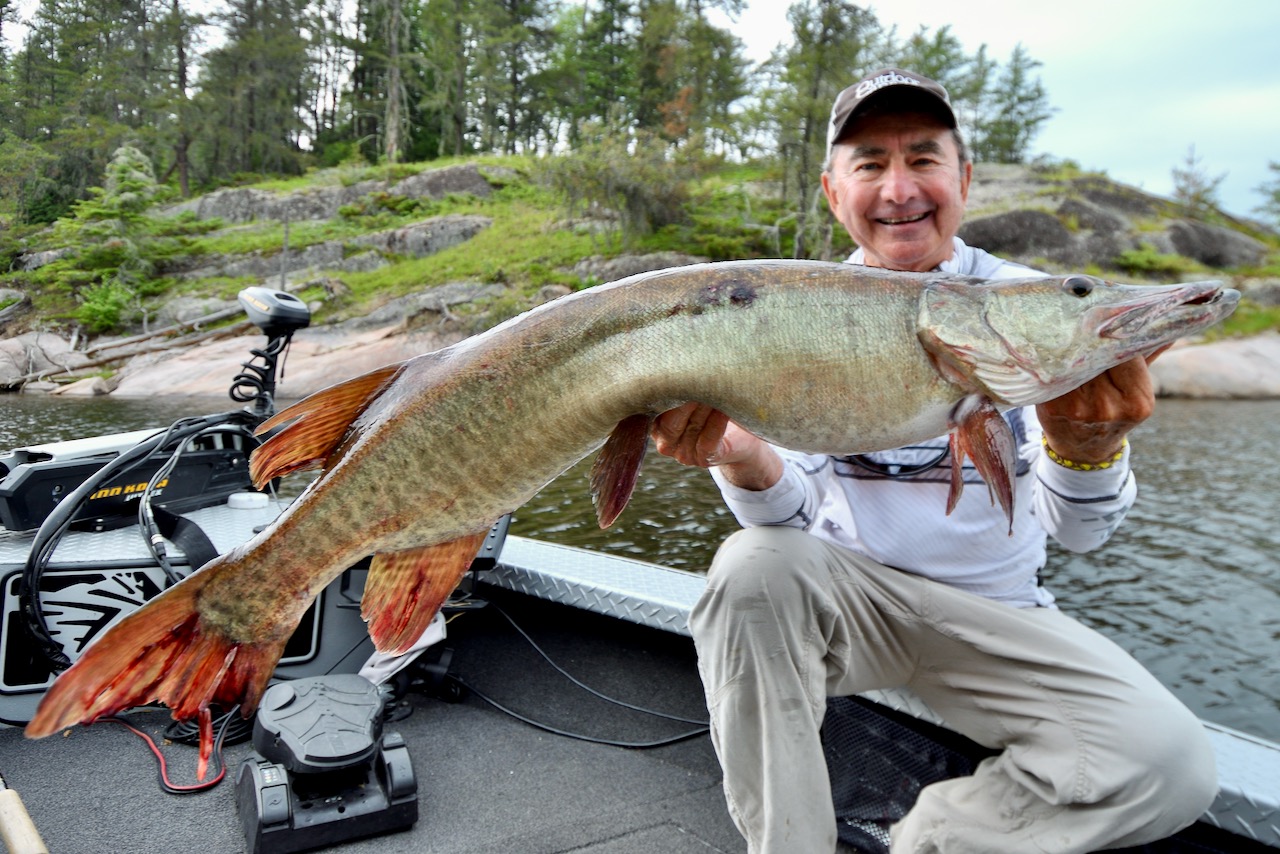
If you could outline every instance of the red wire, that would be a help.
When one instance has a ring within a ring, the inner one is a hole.
[[[187,794],[196,793],[213,788],[225,777],[226,767],[222,758],[220,738],[215,753],[220,770],[216,777],[202,783],[187,785],[175,785],[168,779],[166,758],[150,735],[136,728],[126,721],[116,716],[100,717],[101,721],[116,723],[131,731],[145,742],[158,761],[158,774],[161,786],[166,791],[173,794]]]

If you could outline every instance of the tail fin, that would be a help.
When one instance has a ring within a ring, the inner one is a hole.
[[[249,716],[256,708],[289,636],[253,644],[239,644],[202,620],[196,608],[196,598],[210,576],[202,571],[169,589],[123,620],[88,647],[78,661],[58,678],[42,700],[36,714],[24,731],[29,738],[40,738],[77,723],[87,723],[135,706],[160,701],[171,708],[174,719],[200,719],[200,758],[198,774],[202,780],[213,745],[210,706],[241,704],[242,715]]]

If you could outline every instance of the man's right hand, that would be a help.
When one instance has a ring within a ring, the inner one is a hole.
[[[651,432],[657,451],[685,465],[704,467],[716,466],[731,484],[754,492],[766,489],[777,483],[783,472],[782,460],[770,445],[733,422],[723,413],[707,405],[691,402],[661,414],[655,421]]]

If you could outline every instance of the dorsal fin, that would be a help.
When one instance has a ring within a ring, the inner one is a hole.
[[[274,415],[257,428],[256,434],[260,435],[282,424],[289,424],[253,452],[250,462],[250,476],[258,488],[274,478],[324,465],[334,450],[341,442],[351,424],[385,388],[401,369],[403,363],[395,363],[319,391]]]
[[[374,555],[363,592],[361,612],[368,625],[369,634],[378,650],[395,654],[407,651],[426,629],[445,600],[456,587],[475,557],[488,533],[488,529],[450,541],[394,552]]]
[[[654,416],[646,414],[637,414],[625,418],[616,425],[604,444],[593,466],[591,476],[591,492],[600,528],[608,528],[627,505],[633,491],[648,445],[649,435]]]

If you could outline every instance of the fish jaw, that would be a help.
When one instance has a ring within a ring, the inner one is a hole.
[[[1137,288],[1132,298],[1090,309],[1087,322],[1096,323],[1099,336],[1130,344],[1125,350],[1130,356],[1152,350],[1179,337],[1197,333],[1217,323],[1234,311],[1240,297],[1238,290],[1224,288],[1219,281],[1205,281],[1170,286],[1152,291],[1146,288]]]
[[[1079,275],[993,282],[941,278],[923,291],[918,327],[920,340],[942,376],[968,391],[989,395],[996,403],[1007,406],[1036,405],[1066,394],[1113,367],[1140,355],[1149,354],[1181,337],[1197,334],[1232,313],[1240,294],[1213,281],[1169,286],[1121,285]]]

